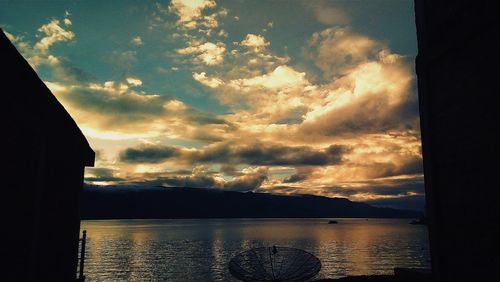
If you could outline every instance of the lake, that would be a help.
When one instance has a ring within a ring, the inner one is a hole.
[[[227,266],[230,259],[239,253],[254,247],[271,246],[282,246],[300,248],[312,253],[320,259],[322,268],[317,278],[337,278],[349,275],[384,274],[392,273],[394,267],[431,267],[426,225],[410,225],[408,219],[336,219],[339,224],[328,224],[328,219],[314,219],[176,219],[154,220],[83,220],[81,226],[81,230],[87,230],[87,242],[85,266],[85,274],[88,281],[235,281],[229,272]]]

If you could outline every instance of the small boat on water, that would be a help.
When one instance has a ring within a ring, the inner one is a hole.
[[[334,220],[330,220],[329,222],[328,220],[328,224],[338,224],[338,221]]]
[[[415,225],[427,225],[428,223],[428,221],[426,217],[422,217],[418,219],[416,219],[411,221],[410,224]]]

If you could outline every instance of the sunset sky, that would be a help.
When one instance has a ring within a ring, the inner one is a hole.
[[[96,152],[96,166],[85,170],[85,183],[98,185],[177,186],[291,194],[314,194],[400,207],[423,209],[423,175],[414,61],[417,47],[412,1],[259,1],[175,0],[171,1],[0,1],[0,26],[75,120]]]

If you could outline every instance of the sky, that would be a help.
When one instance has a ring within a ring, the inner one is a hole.
[[[311,194],[332,197],[342,197],[384,206],[423,209],[424,191],[420,133],[414,62],[417,50],[413,8],[413,1],[396,0],[344,1],[229,1],[207,0],[139,1],[2,1],[0,5],[0,25],[9,38],[75,120],[97,154],[95,168],[85,168],[85,183],[93,185],[113,185],[194,187],[282,194]]]

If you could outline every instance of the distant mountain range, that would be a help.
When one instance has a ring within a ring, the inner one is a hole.
[[[177,187],[159,187],[147,188],[86,186],[83,193],[81,219],[124,219],[147,218],[308,218],[323,217],[327,218],[338,217],[387,218],[419,218],[423,214],[415,211],[376,207],[364,203],[354,202],[344,198],[332,198],[309,195],[297,195],[291,196],[249,192],[238,192],[212,189]]]

